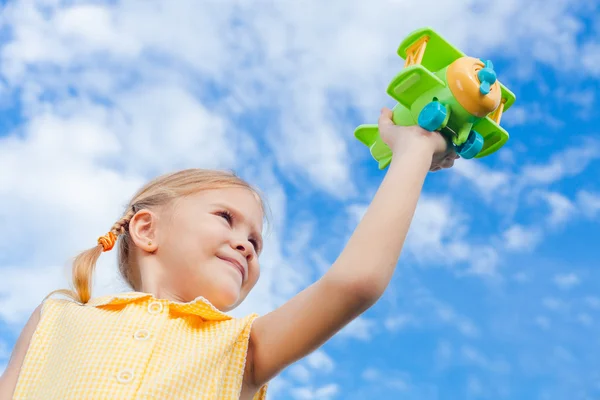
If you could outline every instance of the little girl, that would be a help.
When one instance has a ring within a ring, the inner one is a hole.
[[[97,246],[80,254],[73,262],[73,291],[58,290],[75,301],[46,298],[29,319],[17,341],[10,361],[0,381],[0,399],[265,399],[268,382],[286,367],[309,354],[376,302],[389,284],[400,254],[427,171],[451,167],[457,156],[442,136],[416,127],[400,127],[393,124],[390,110],[384,107],[379,120],[381,136],[392,150],[394,158],[374,199],[343,252],[324,276],[278,309],[262,317],[252,314],[238,320],[225,314],[244,300],[259,278],[259,256],[263,246],[261,236],[264,209],[262,200],[254,189],[233,175],[215,171],[187,170],[160,177],[149,183],[134,196],[125,213],[99,241]],[[116,244],[118,238],[119,271],[134,291],[91,299],[91,277],[98,257]]]

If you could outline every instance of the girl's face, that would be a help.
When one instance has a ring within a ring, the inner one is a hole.
[[[260,202],[256,195],[248,189],[234,187],[204,191],[175,201],[174,207],[159,214],[148,214],[156,221],[152,247],[138,259],[143,287],[147,282],[152,287],[141,289],[145,292],[160,292],[164,295],[187,303],[201,295],[222,311],[231,310],[239,304],[256,284],[260,273],[258,255],[262,248],[262,233],[263,213]],[[141,241],[142,247],[149,244]],[[151,270],[153,276],[147,276]]]

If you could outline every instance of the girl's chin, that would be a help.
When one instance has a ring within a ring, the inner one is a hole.
[[[241,289],[239,285],[231,284],[222,284],[214,288],[211,298],[208,299],[211,303],[221,311],[225,311],[233,309],[239,302],[241,294]]]

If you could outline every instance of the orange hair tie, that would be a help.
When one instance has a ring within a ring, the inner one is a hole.
[[[103,249],[104,252],[109,251],[113,248],[115,243],[116,243],[117,237],[112,231],[107,234],[98,238],[98,244],[103,246],[104,251]]]

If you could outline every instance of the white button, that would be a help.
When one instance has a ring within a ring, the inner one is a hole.
[[[128,383],[132,381],[134,377],[134,375],[133,370],[129,369],[125,369],[121,371],[120,371],[117,376],[117,380],[121,383]]]
[[[150,334],[148,330],[146,329],[140,329],[136,331],[133,336],[135,340],[147,340],[150,336]]]
[[[162,312],[163,308],[163,307],[162,303],[158,302],[150,302],[148,306],[148,312],[151,314],[158,314]]]

